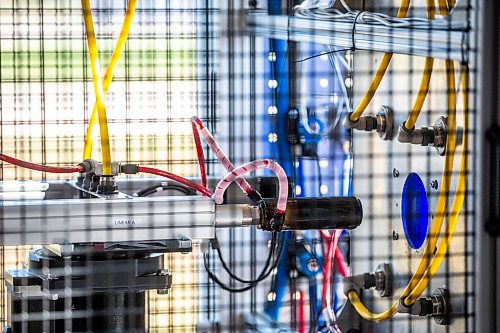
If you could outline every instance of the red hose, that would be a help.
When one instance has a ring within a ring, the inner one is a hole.
[[[201,134],[204,138],[206,142],[217,158],[225,169],[229,172],[234,171],[234,166],[229,159],[225,153],[208,130],[203,124],[199,118],[195,116],[193,116],[191,121],[193,125],[195,125],[197,132],[201,132]],[[244,193],[248,195],[253,192],[253,190],[249,183],[243,178],[238,177],[235,181]]]
[[[203,186],[181,176],[179,176],[169,172],[154,168],[146,167],[139,167],[138,172],[146,173],[155,175],[160,176],[171,179],[187,186],[210,198],[212,194],[210,190]]]
[[[207,176],[205,166],[205,162],[203,149],[201,145],[200,135],[198,130],[197,125],[193,119],[191,122],[193,135],[196,149],[201,178],[203,187],[207,188]]]
[[[349,276],[349,271],[345,262],[345,260],[341,251],[339,247],[337,245],[335,252],[335,263],[339,273],[343,278]]]
[[[349,271],[346,263],[342,253],[338,245],[335,249],[335,264],[338,270],[342,277],[346,277],[349,276]],[[321,230],[320,233],[323,239],[328,242],[332,241],[330,234],[327,230]]]
[[[298,332],[301,333],[307,333],[306,326],[306,308],[305,295],[304,291],[299,291],[298,294],[299,298],[298,303]]]
[[[37,171],[52,173],[68,173],[83,172],[83,166],[71,167],[65,167],[49,166],[37,164],[20,160],[0,153],[0,160],[21,167]]]

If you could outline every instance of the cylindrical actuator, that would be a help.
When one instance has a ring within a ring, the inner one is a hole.
[[[361,201],[355,197],[319,197],[315,198],[292,198],[288,199],[286,209],[283,230],[333,229],[354,229],[360,225],[362,221],[363,213]],[[265,230],[273,230],[268,225],[275,214],[277,199],[265,199],[265,204],[261,205],[260,210],[260,227]]]

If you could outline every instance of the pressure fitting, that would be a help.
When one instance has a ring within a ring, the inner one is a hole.
[[[346,297],[350,291],[358,292],[363,289],[375,288],[381,297],[388,297],[392,292],[392,272],[389,264],[383,263],[378,266],[374,272],[366,273],[347,277],[343,279],[344,291]]]
[[[118,192],[118,188],[116,184],[114,176],[101,176],[100,179],[99,184],[97,187],[97,193],[107,195],[114,194]]]
[[[360,117],[357,121],[352,121],[351,118],[352,112],[348,114],[344,122],[344,127],[348,129],[353,129],[365,131],[376,131],[383,140],[392,140],[394,135],[394,119],[393,112],[391,108],[387,106],[382,106],[379,112],[374,116],[364,116]]]
[[[404,303],[404,298],[400,299],[396,308],[398,313],[404,313],[426,317],[433,317],[436,323],[442,325],[449,325],[451,321],[451,303],[449,290],[445,288],[437,288],[430,297],[422,297],[417,299],[413,304],[409,306]]]
[[[407,129],[404,122],[399,128],[398,135],[398,140],[402,143],[410,143],[416,145],[435,147],[440,155],[444,155],[446,151],[446,142],[448,134],[447,117],[440,116],[434,125],[435,126],[418,128]],[[457,127],[456,138],[456,145],[462,145],[463,130],[461,127]]]

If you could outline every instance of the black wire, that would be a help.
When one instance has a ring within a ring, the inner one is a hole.
[[[186,195],[192,195],[196,193],[189,188],[178,184],[155,184],[139,191],[135,194],[139,197],[144,197],[156,193],[158,188],[162,188],[164,190],[174,190],[179,191]]]
[[[269,255],[264,268],[255,281],[247,286],[239,288],[233,288],[228,286],[223,282],[209,269],[208,264],[208,253],[204,254],[203,258],[204,262],[204,266],[210,279],[218,285],[224,290],[234,293],[238,293],[247,291],[253,288],[260,282],[267,278],[271,273],[277,266],[283,250],[283,246],[284,238],[280,237],[277,248],[278,248],[278,254],[270,268],[268,263],[270,263],[274,256],[275,246],[270,249]]]
[[[216,236],[217,246],[216,248],[218,256],[222,266],[229,276],[238,281],[242,283],[248,283],[252,284],[257,282],[257,279],[253,280],[248,280],[241,278],[234,273],[232,271],[223,258],[221,250]],[[276,241],[276,234],[277,233],[273,232],[271,242],[271,248],[268,257],[264,266],[264,270],[267,270],[269,266],[272,256],[273,252],[275,251]]]

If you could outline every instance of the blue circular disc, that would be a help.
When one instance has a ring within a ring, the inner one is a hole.
[[[428,225],[428,205],[425,187],[420,177],[415,173],[410,173],[406,179],[402,193],[401,208],[403,227],[407,241],[412,249],[418,249],[423,245],[427,233]]]

